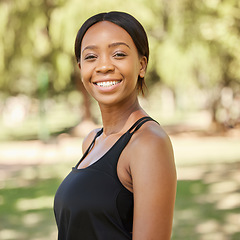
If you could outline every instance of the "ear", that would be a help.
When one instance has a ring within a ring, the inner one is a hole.
[[[81,72],[81,66],[80,62],[78,62],[78,66]]]
[[[77,64],[79,69],[80,75],[79,75],[82,82],[81,71],[81,63],[79,61]]]
[[[147,58],[145,56],[141,56],[143,57],[140,57],[140,70],[139,75],[141,78],[145,78],[144,77],[146,73],[147,65]]]

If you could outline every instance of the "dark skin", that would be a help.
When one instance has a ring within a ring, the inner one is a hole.
[[[110,22],[104,21],[94,25],[88,29],[83,39],[81,49],[81,61],[78,63],[83,83],[88,92],[95,98],[99,105],[101,111],[103,126],[103,134],[97,138],[94,146],[86,157],[77,168],[85,168],[94,163],[108,151],[112,146],[138,119],[147,115],[138,102],[137,82],[138,76],[144,77],[146,71],[147,63],[146,57],[139,55],[135,45],[131,37],[124,29]],[[176,190],[176,173],[172,148],[169,138],[160,125],[152,121],[148,121],[132,136],[132,138],[123,151],[118,161],[117,172],[118,176],[124,187],[133,192],[134,197],[133,240],[167,240],[171,238],[172,223]],[[83,143],[83,152],[85,152],[99,129],[95,129],[85,139]]]

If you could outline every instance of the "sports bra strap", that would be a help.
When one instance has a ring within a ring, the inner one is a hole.
[[[124,135],[127,133],[128,133],[130,137],[129,140],[133,134],[146,122],[149,121],[155,121],[157,124],[158,122],[151,118],[152,117],[146,116],[144,117],[143,117],[136,121],[131,127]],[[76,169],[77,167],[87,155],[94,145],[95,143],[96,138],[100,136],[102,134],[103,130],[103,128],[101,128],[96,134],[94,138],[88,148],[85,152],[82,157],[76,165]]]
[[[145,122],[149,121],[153,121],[157,122],[155,120],[148,116],[144,117],[143,117],[137,120],[131,127],[127,132],[129,132],[131,135],[137,131]],[[103,128],[101,128],[96,134],[94,138],[86,151],[85,154],[89,154],[88,153],[91,149],[92,147],[95,142],[96,138],[98,137],[102,134],[103,130]]]
[[[103,128],[101,128],[96,134],[94,138],[88,148],[85,152],[81,159],[83,159],[84,159],[89,152],[93,146],[97,137],[101,135],[103,131]],[[79,165],[81,161],[82,160],[80,160],[78,164],[76,165]]]
[[[155,120],[150,117],[146,116],[147,117],[143,117],[136,121],[133,125],[128,131],[131,135],[137,131],[145,122],[149,121],[153,121],[157,122]]]

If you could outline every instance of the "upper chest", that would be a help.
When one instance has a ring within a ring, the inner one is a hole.
[[[122,147],[118,145],[124,144],[124,141],[123,140],[121,144],[119,141],[121,137],[122,138],[125,136],[117,134],[119,135],[114,135],[107,137],[103,138],[105,137],[100,136],[94,140],[89,150],[88,151],[84,149],[84,154],[78,166],[76,167],[80,169],[85,168],[93,164],[103,158],[110,152],[114,155],[114,151],[115,151],[115,153],[119,146],[120,147]]]
[[[104,139],[100,137],[96,139],[93,145],[87,154],[84,158],[80,160],[80,162],[77,167],[79,169],[84,169],[92,166],[92,165],[100,167],[103,171],[112,171],[117,174],[115,175],[125,188],[132,191],[132,181],[131,177],[129,173],[129,169],[130,159],[126,156],[128,156],[129,147],[128,146],[129,136],[125,134],[123,135],[117,135],[109,137]],[[109,170],[109,165],[111,167]]]

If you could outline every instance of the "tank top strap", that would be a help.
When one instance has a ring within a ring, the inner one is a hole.
[[[153,121],[158,122],[156,121],[150,117],[146,116],[147,117],[143,117],[136,121],[128,131],[128,134],[129,132],[131,136],[132,135],[146,122],[149,121]]]
[[[83,155],[76,165],[75,167],[77,167],[81,162],[87,155],[93,146],[95,142],[97,137],[101,135],[103,131],[103,128],[101,128],[96,134],[94,138],[88,148]]]
[[[85,155],[87,155],[93,146],[97,137],[101,135],[103,131],[103,128],[101,128],[96,134],[94,138],[86,151],[84,155],[87,154]],[[86,156],[82,157],[84,158]]]

